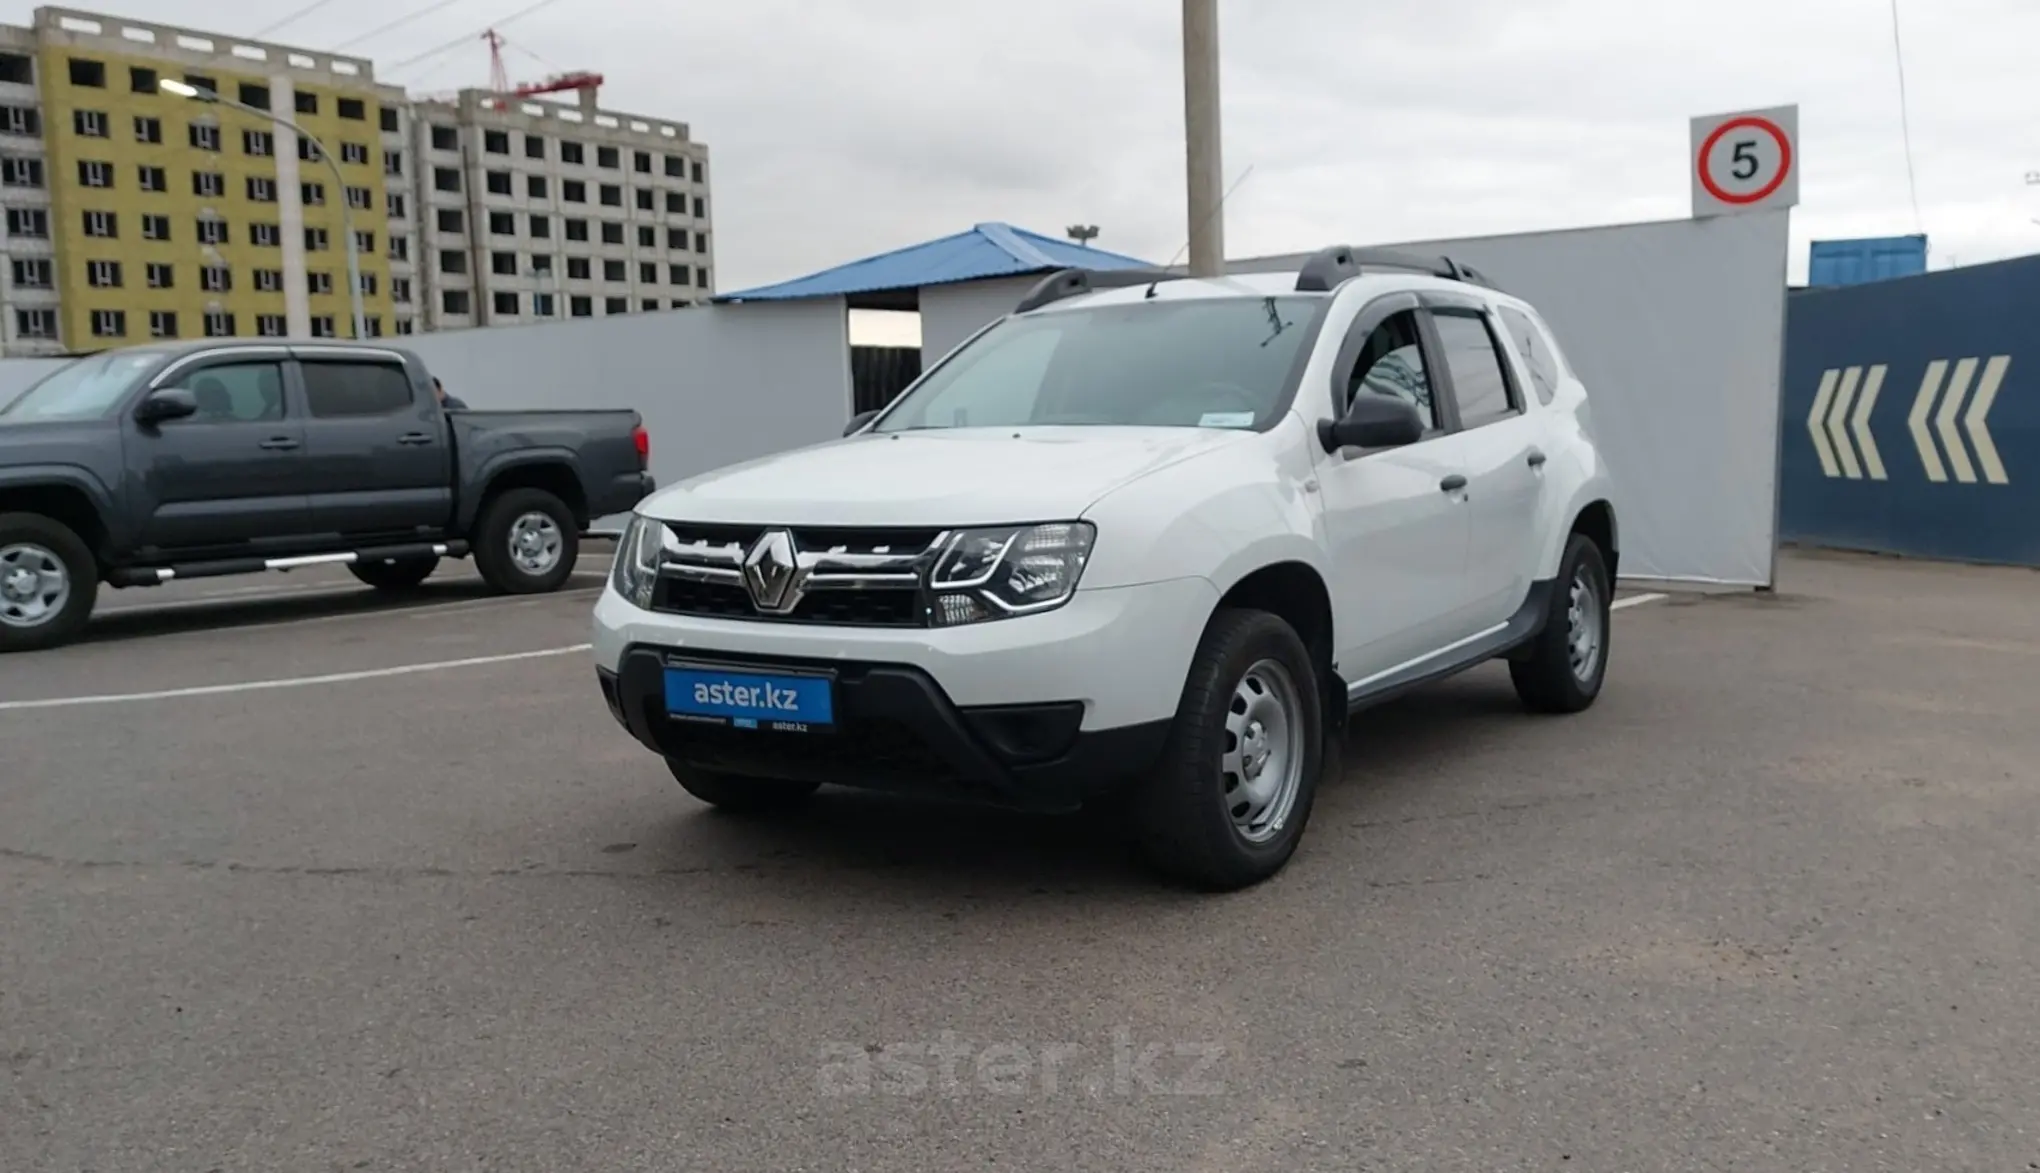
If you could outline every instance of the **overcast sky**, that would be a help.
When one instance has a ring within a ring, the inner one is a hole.
[[[1688,214],[1687,119],[1696,114],[1795,103],[1801,107],[1802,203],[1794,215],[1793,278],[1803,275],[1807,239],[1927,231],[1937,267],[2040,250],[2040,190],[2022,183],[2040,164],[2040,89],[2032,63],[2040,38],[2037,0],[1900,0],[1920,217],[1909,196],[1888,0],[1221,0],[1226,182],[1253,168],[1225,209],[1228,255],[1680,217]],[[719,288],[734,291],[1000,219],[1052,235],[1077,222],[1100,224],[1098,245],[1164,262],[1184,244],[1180,11],[1173,0],[565,0],[504,24],[513,80],[576,67],[605,73],[604,106],[687,122],[713,157]],[[391,64],[479,30],[535,0],[454,0],[426,16],[348,50]],[[308,0],[105,0],[124,15],[249,36]],[[328,48],[431,4],[334,0],[268,39]],[[487,83],[487,49],[479,41],[383,78],[425,93]]]

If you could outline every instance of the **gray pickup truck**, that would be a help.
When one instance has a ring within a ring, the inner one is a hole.
[[[87,621],[100,586],[152,586],[176,579],[344,563],[365,584],[388,591],[415,588],[443,558],[472,555],[483,578],[499,592],[532,593],[556,590],[574,570],[579,539],[593,519],[630,511],[654,486],[648,470],[649,441],[637,411],[625,410],[523,411],[444,410],[422,361],[405,350],[362,344],[209,341],[116,349],[79,359],[53,372],[0,409],[0,653],[51,646],[75,636]]]

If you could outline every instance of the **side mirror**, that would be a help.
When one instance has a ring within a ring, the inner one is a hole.
[[[1318,434],[1322,447],[1329,453],[1350,447],[1373,449],[1403,446],[1420,440],[1426,429],[1425,421],[1416,407],[1403,399],[1362,390],[1355,396],[1345,416],[1337,421],[1319,421]]]
[[[872,409],[854,415],[845,426],[842,435],[847,437],[861,430],[874,418],[879,414],[879,409]]]
[[[136,409],[135,418],[143,424],[157,424],[194,415],[198,409],[196,397],[191,390],[179,387],[168,387],[151,392]]]

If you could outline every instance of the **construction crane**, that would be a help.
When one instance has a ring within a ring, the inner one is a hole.
[[[591,96],[605,81],[602,74],[585,71],[571,71],[552,75],[539,82],[510,84],[502,54],[506,39],[494,29],[489,29],[481,37],[489,45],[491,60],[490,89],[499,96],[484,103],[498,110],[507,108],[508,100],[571,91],[587,92]]]

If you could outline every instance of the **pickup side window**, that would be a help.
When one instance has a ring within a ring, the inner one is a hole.
[[[1476,311],[1435,309],[1433,319],[1454,390],[1462,428],[1474,428],[1518,414],[1522,408],[1486,316]]]
[[[310,414],[313,418],[340,418],[391,415],[406,411],[413,404],[413,392],[408,374],[403,367],[385,363],[331,362],[305,361],[301,366]]]
[[[1395,313],[1376,326],[1363,344],[1347,377],[1345,398],[1339,407],[1342,415],[1358,393],[1372,393],[1401,398],[1415,406],[1426,421],[1427,428],[1435,430],[1442,427],[1431,381],[1425,365],[1415,310]]]
[[[277,362],[239,362],[205,366],[184,372],[165,385],[190,390],[197,402],[197,412],[180,425],[269,421],[284,419],[285,411],[281,368]]]

